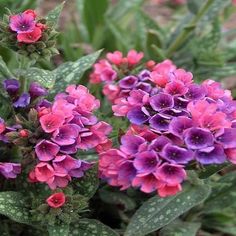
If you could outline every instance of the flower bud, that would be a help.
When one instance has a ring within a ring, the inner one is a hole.
[[[29,131],[25,129],[21,130],[19,132],[20,137],[25,138],[29,136]]]

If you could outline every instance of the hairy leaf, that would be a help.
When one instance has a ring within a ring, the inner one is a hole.
[[[62,10],[64,6],[65,2],[63,2],[54,9],[49,12],[46,18],[48,23],[54,27],[56,27],[57,23],[58,25],[58,20],[60,16]]]
[[[65,236],[69,235],[69,225],[61,225],[59,226],[48,226],[48,230],[49,236]]]

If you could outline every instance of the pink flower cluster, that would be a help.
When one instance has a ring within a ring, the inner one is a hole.
[[[17,40],[18,42],[27,43],[32,43],[36,42],[41,38],[43,30],[44,30],[48,27],[47,26],[43,24],[36,21],[37,16],[35,11],[29,9],[19,14],[10,16],[10,21],[9,26],[12,31],[17,33]]]
[[[236,102],[232,98],[230,91],[222,89],[220,84],[211,80],[207,80],[200,84],[195,84],[191,73],[182,69],[178,69],[170,60],[166,60],[158,64],[148,62],[149,70],[145,70],[145,82],[152,87],[150,92],[135,87],[127,94],[123,97],[119,97],[113,100],[113,110],[116,116],[126,116],[129,120],[131,124],[135,126],[135,134],[131,134],[130,129],[121,139],[121,145],[119,149],[114,149],[106,151],[100,154],[100,168],[102,177],[106,179],[112,186],[119,186],[123,189],[133,186],[140,186],[142,191],[147,192],[157,190],[160,196],[166,196],[174,194],[181,189],[181,182],[186,178],[185,165],[199,163],[203,165],[214,164],[221,164],[228,160],[236,165]],[[119,83],[124,79],[119,78]],[[138,128],[140,132],[136,132]]]
[[[104,95],[106,95],[109,100],[113,102],[115,99],[120,98],[126,97],[132,89],[137,88],[147,89],[145,90],[150,92],[150,85],[145,82],[145,71],[141,73],[140,77],[133,76],[129,76],[129,72],[138,65],[143,57],[143,53],[141,52],[139,53],[134,50],[130,50],[125,58],[122,53],[116,50],[114,53],[108,53],[105,59],[101,60],[93,66],[94,70],[90,75],[90,82],[94,84],[101,83],[105,84],[103,91]],[[120,80],[123,76],[124,78]]]
[[[55,98],[53,103],[43,100],[38,106],[38,114],[41,127],[44,133],[44,138],[38,141],[37,145],[35,147],[35,152],[38,159],[38,163],[30,173],[29,178],[30,182],[40,182],[47,183],[52,190],[58,187],[66,187],[73,177],[75,178],[79,178],[83,176],[85,171],[90,168],[91,164],[85,161],[71,157],[79,150],[88,150],[108,143],[107,135],[111,132],[111,126],[104,122],[98,120],[96,116],[92,113],[101,106],[99,102],[94,96],[90,94],[86,87],[82,86],[71,85],[66,88],[66,93],[58,94]]]

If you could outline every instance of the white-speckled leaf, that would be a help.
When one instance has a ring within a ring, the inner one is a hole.
[[[21,193],[10,191],[6,191],[8,192],[0,192],[0,214],[4,215],[8,217],[14,221],[21,223],[27,224],[31,224],[30,217],[30,213],[28,208],[27,207],[27,203],[24,197]]]
[[[51,26],[56,27],[57,23],[58,25],[58,20],[60,16],[62,10],[64,6],[65,2],[62,3],[48,13],[47,18],[46,16],[47,21]]]
[[[127,236],[142,236],[155,231],[161,228],[169,223],[193,207],[197,205],[207,198],[210,193],[210,186],[206,185],[194,185],[196,186],[189,185],[185,185],[183,191],[176,195],[171,197],[166,198],[162,198],[155,196],[151,198],[140,207],[131,219],[131,220],[124,235]]]
[[[0,81],[2,77],[2,79],[13,77],[12,73],[11,73],[6,64],[1,56],[0,57]]]
[[[33,68],[28,69],[27,71],[23,71],[23,76],[24,76],[29,80],[37,82],[46,88],[52,88],[55,82],[55,75],[52,71],[46,70],[41,69],[32,67]]]
[[[93,219],[81,219],[77,225],[75,224],[70,227],[70,236],[118,236],[119,234],[117,233],[109,227],[98,221]]]
[[[184,222],[179,220],[175,220],[177,221],[172,222],[163,228],[160,232],[160,236],[196,236],[199,229],[201,225],[200,223],[194,222]]]
[[[96,52],[83,57],[74,62],[68,62],[61,65],[56,69],[52,72],[55,74],[56,78],[56,84],[52,92],[53,93],[61,92],[65,89],[67,85],[72,84],[78,84],[85,71],[92,67],[92,66],[95,62],[99,56],[102,51],[103,50],[100,50]]]
[[[48,230],[49,236],[65,236],[69,235],[69,225],[61,225],[59,226],[48,226]]]

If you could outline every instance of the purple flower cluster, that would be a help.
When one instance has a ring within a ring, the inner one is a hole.
[[[21,94],[19,94],[20,90],[20,83],[18,80],[14,79],[7,79],[3,81],[3,86],[11,98],[13,102],[13,107],[18,108],[23,108],[29,105],[31,103],[30,102],[39,97],[44,96],[48,94],[47,90],[37,83],[36,82],[32,82],[30,85],[29,91]]]
[[[48,184],[51,189],[54,189],[58,187],[66,187],[72,178],[79,178],[83,176],[85,171],[91,167],[91,163],[72,157],[79,150],[86,150],[94,148],[107,142],[107,136],[111,131],[111,126],[104,122],[98,120],[96,116],[93,113],[100,105],[99,101],[94,96],[90,94],[87,88],[82,86],[69,85],[66,90],[66,93],[58,94],[55,98],[53,104],[43,99],[38,106],[38,112],[40,124],[46,138],[40,138],[35,147],[35,152],[38,159],[38,163],[30,173],[29,178],[31,182],[43,182]]]
[[[119,149],[113,149],[100,154],[100,164],[101,176],[106,179],[112,186],[119,186],[123,189],[133,186],[140,186],[141,190],[145,192],[150,192],[156,190],[160,196],[164,196],[173,195],[181,189],[181,182],[185,179],[186,175],[184,167],[190,163],[199,163],[204,165],[213,164],[221,164],[228,160],[236,164],[236,102],[232,98],[230,91],[222,89],[219,83],[209,80],[204,81],[202,84],[195,84],[192,79],[192,74],[182,69],[178,69],[171,61],[167,60],[154,66],[151,72],[145,78],[153,87],[151,93],[141,89],[134,89],[130,91],[128,96],[114,100],[113,110],[116,116],[126,116],[132,125],[139,129],[144,126],[146,127],[141,133],[130,135],[130,129],[121,139],[121,145]],[[142,136],[147,136],[151,132],[157,136],[147,143]],[[174,173],[171,177],[166,176],[167,173]]]

